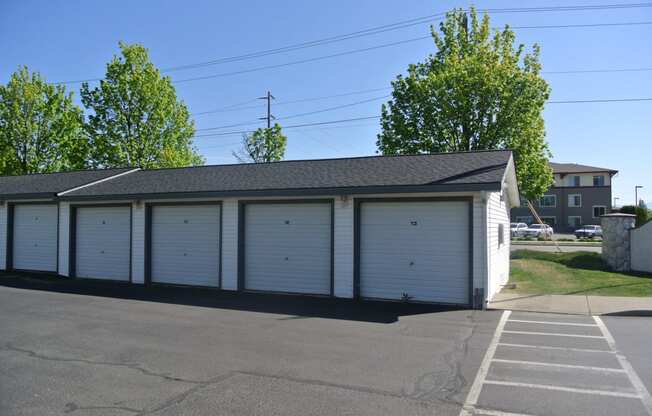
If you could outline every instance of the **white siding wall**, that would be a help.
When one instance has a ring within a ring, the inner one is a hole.
[[[65,276],[69,276],[69,252],[70,208],[69,202],[59,202],[59,253],[58,274]]]
[[[486,203],[479,194],[473,197],[473,275],[474,289],[484,289],[485,298],[488,292],[485,286],[487,279],[487,261],[488,257],[486,240],[487,236],[486,221]],[[475,290],[473,295],[475,298]]]
[[[336,197],[334,205],[334,296],[338,297],[347,298],[353,297],[354,259],[353,233],[354,207],[353,198],[348,198],[345,202]]]
[[[238,201],[235,199],[225,199],[222,203],[222,289],[229,290],[237,290],[238,276]]]
[[[465,196],[473,195],[473,274],[474,288],[483,288],[486,297],[490,298],[507,279],[509,272],[509,223],[508,212],[498,193],[487,193],[488,203],[484,202],[481,193],[467,194],[456,193],[446,194],[429,193],[420,195],[410,194],[386,194],[364,195],[364,197]],[[334,293],[336,297],[349,298],[353,296],[354,255],[353,250],[353,238],[354,198],[350,195],[344,202],[340,196],[321,196],[317,198],[334,198]],[[222,199],[222,290],[237,290],[238,272],[238,199],[234,198]],[[143,203],[141,207],[133,207],[132,228],[132,278],[134,283],[144,283],[144,254],[145,250],[144,237],[145,210]],[[69,202],[60,202],[59,235],[59,274],[68,276],[69,216]],[[498,248],[486,244],[488,238],[491,243],[497,245],[497,221],[505,221],[505,245]],[[0,238],[5,241],[4,235],[6,230],[6,206],[1,206],[0,211]],[[0,267],[4,268],[5,245],[0,243]],[[125,201],[105,201],[108,203]]]
[[[499,292],[502,285],[506,284],[509,278],[510,237],[509,232],[509,211],[506,205],[506,194],[505,201],[501,201],[501,193],[497,192],[488,193],[487,200],[487,227],[488,281],[486,295],[487,299],[491,300],[495,294]],[[501,223],[503,230],[503,244],[499,244],[499,230]]]
[[[643,272],[652,273],[652,221],[639,228],[633,229],[631,231],[631,268],[636,271]]]
[[[132,272],[132,283],[144,284],[144,277],[145,243],[145,204],[140,202],[139,207],[132,203]]]
[[[0,270],[6,270],[6,251],[7,237],[6,233],[7,227],[7,203],[5,202],[0,208]]]

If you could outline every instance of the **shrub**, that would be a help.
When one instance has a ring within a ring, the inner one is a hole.
[[[649,218],[647,209],[639,206],[627,205],[620,208],[620,212],[628,214],[636,215],[636,227],[639,227],[643,225],[647,222]]]

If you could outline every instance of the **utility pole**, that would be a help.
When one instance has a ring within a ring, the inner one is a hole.
[[[614,200],[613,203],[613,208],[616,208],[617,206],[617,201],[621,198],[617,197],[614,197],[613,200]]]
[[[276,118],[271,114],[271,100],[275,99],[275,97],[270,93],[272,92],[268,91],[267,92],[266,96],[261,97],[257,97],[260,99],[267,100],[267,116],[265,117],[261,117],[260,120],[266,120],[267,122],[267,128],[269,129],[271,126],[271,120]]]

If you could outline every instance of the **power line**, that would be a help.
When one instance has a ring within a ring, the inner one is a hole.
[[[301,113],[283,117],[278,118],[278,120],[283,120],[310,115],[326,112],[349,107],[365,103],[376,101],[387,98],[392,97],[389,93],[388,95],[381,96],[346,104],[327,108],[322,109],[308,112]]]
[[[611,69],[595,69],[579,70],[545,71],[540,72],[543,74],[570,74],[593,73],[608,73],[631,72],[639,72],[652,71],[652,67],[644,67],[642,68],[633,68]]]
[[[373,92],[388,90],[393,87],[383,87],[381,88],[375,88],[331,95],[299,99],[274,102],[276,106],[280,106],[307,102],[316,101],[362,94]],[[200,115],[223,112],[230,112],[251,109],[259,109],[259,106],[251,106],[232,108],[237,106],[233,105],[234,106],[224,107],[219,109],[194,113],[191,115]],[[257,100],[255,99],[251,101]]]
[[[446,11],[434,14],[420,17],[348,33],[300,43],[245,54],[178,66],[165,68],[160,71],[165,72],[170,72],[189,69],[194,69],[209,66],[246,60],[318,46],[386,32],[426,23],[436,18],[446,16]],[[608,10],[652,7],[652,2],[640,3],[607,4],[588,6],[557,6],[522,8],[482,9],[478,11],[491,14],[512,13],[556,12]],[[69,84],[98,81],[102,78],[89,78],[80,80],[58,82],[54,84]]]
[[[432,38],[432,35],[427,35],[383,44],[336,53],[282,63],[251,68],[209,75],[188,78],[172,81],[177,84],[197,81],[231,76],[273,69],[302,64],[344,56],[354,54],[385,48],[396,46]],[[652,25],[652,21],[644,22],[630,22],[608,23],[584,24],[554,25],[526,26],[516,26],[510,28],[514,29],[527,29],[576,28],[601,27],[633,26],[646,25]]]
[[[273,119],[283,120],[311,115],[335,110],[354,106],[387,98],[392,95],[383,95],[385,96],[376,97],[345,104],[321,109],[313,111],[295,114],[287,116],[276,118]],[[232,127],[249,125],[253,125],[259,123],[259,121],[253,121],[251,122],[245,122],[241,123],[215,127],[196,129],[196,131],[200,131],[219,130]],[[261,120],[265,120],[267,118],[261,118]],[[268,119],[268,129],[270,122]]]
[[[281,53],[343,41],[365,36],[392,31],[425,23],[434,19],[445,16],[447,12],[441,12],[434,14],[415,18],[390,24],[378,26],[362,30],[301,43],[229,57],[222,58],[191,64],[183,65],[162,69],[163,72],[169,72],[188,69],[193,69],[208,66],[239,61]],[[559,6],[523,8],[485,9],[481,12],[494,13],[512,13],[535,12],[564,11],[601,10],[632,8],[651,7],[652,3],[631,3],[629,4],[613,4],[589,6]]]
[[[626,98],[622,99],[603,99],[581,100],[574,100],[552,101],[548,101],[547,104],[564,104],[587,103],[601,103],[624,102],[633,102],[652,101],[652,98]]]
[[[364,117],[360,117],[347,119],[334,120],[322,122],[308,123],[295,125],[283,126],[283,130],[303,127],[316,126],[326,125],[357,121],[376,119],[380,118],[380,116],[368,116]],[[239,135],[253,132],[253,130],[242,130],[240,131],[223,132],[215,133],[211,133],[193,136],[193,138],[210,137],[218,136]]]
[[[652,97],[650,98],[633,98],[611,99],[600,99],[578,100],[563,100],[549,101],[545,104],[565,104],[588,103],[605,103],[628,102],[641,102],[652,101]],[[302,127],[335,124],[346,122],[366,120],[377,119],[381,116],[368,116],[366,117],[362,117],[327,121],[323,122],[307,123],[287,126],[283,126],[283,129],[290,129]],[[245,130],[241,131],[224,132],[216,133],[211,133],[193,136],[196,138],[231,135],[236,134],[250,133],[253,130]],[[222,126],[220,127],[202,129],[197,129],[197,131],[202,130],[212,130],[225,128],[230,126]]]
[[[613,68],[591,69],[567,70],[542,71],[541,74],[553,75],[556,74],[573,74],[596,73],[615,73],[638,72],[647,72],[652,71],[652,67],[640,67],[638,68]],[[276,106],[280,106],[306,102],[316,101],[328,99],[368,93],[373,92],[389,90],[393,87],[383,87],[324,96],[274,102]],[[195,116],[215,113],[228,112],[233,112],[251,109],[259,109],[259,106],[253,106],[237,107],[250,102],[256,101],[258,99],[253,99],[243,103],[235,104],[217,109],[213,110],[191,113]]]

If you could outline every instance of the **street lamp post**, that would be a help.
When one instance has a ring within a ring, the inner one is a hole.
[[[635,187],[635,206],[638,206],[639,202],[638,197],[638,189],[643,188],[643,186],[637,185]]]

